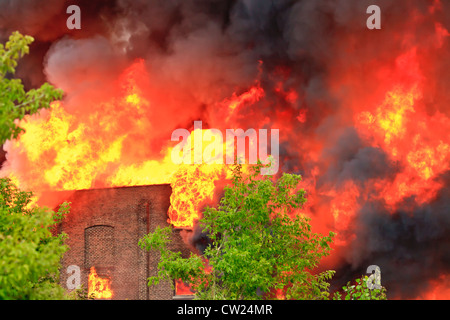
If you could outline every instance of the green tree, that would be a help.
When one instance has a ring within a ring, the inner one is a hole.
[[[32,193],[20,191],[9,179],[3,177],[0,181],[0,299],[65,299],[64,289],[57,284],[59,272],[60,260],[67,248],[64,244],[65,234],[53,235],[52,230],[63,218],[70,206],[65,202],[56,213],[51,210],[30,205]]]
[[[78,292],[69,296],[58,283],[58,272],[60,265],[60,259],[67,248],[64,244],[65,234],[53,235],[52,230],[61,220],[68,209],[68,204],[64,203],[56,213],[48,209],[31,206],[32,193],[20,191],[8,178],[0,179],[0,299],[56,299],[77,298]],[[24,36],[15,31],[9,38],[5,45],[0,44],[0,143],[3,144],[6,140],[16,138],[23,130],[17,123],[27,114],[33,114],[44,108],[48,108],[51,101],[62,97],[62,92],[45,82],[40,88],[25,91],[20,79],[13,79],[18,61],[21,57],[29,52],[29,45],[34,39],[29,36]]]
[[[159,228],[142,238],[139,243],[140,248],[158,250],[160,254],[157,276],[149,278],[149,285],[155,284],[164,279],[178,279],[191,283],[198,299],[276,299],[275,290],[282,290],[286,299],[329,299],[329,280],[335,272],[329,271],[317,274],[313,273],[322,257],[328,255],[334,234],[331,231],[327,237],[311,232],[310,219],[302,215],[290,215],[293,209],[301,207],[305,203],[304,190],[298,190],[298,185],[301,179],[300,175],[284,174],[275,182],[269,177],[260,175],[261,165],[255,166],[249,175],[243,175],[240,164],[233,168],[232,187],[226,187],[224,195],[217,208],[206,208],[200,222],[204,231],[208,233],[212,243],[205,251],[202,258],[193,254],[188,258],[182,258],[181,253],[167,250],[170,240],[171,228]],[[208,261],[210,269],[205,266],[204,259]]]
[[[342,287],[342,292],[335,292],[333,296],[333,300],[387,300],[386,289],[382,285],[380,289],[371,289],[366,285],[369,279],[367,276],[363,276],[355,280],[354,283],[348,282],[347,285]]]
[[[0,144],[3,144],[7,139],[16,138],[24,130],[18,126],[17,120],[21,120],[27,114],[35,114],[41,109],[48,108],[51,102],[56,99],[61,99],[62,95],[62,91],[53,87],[52,85],[45,83],[39,88],[26,91],[22,83],[21,79],[16,79],[12,77],[15,73],[18,61],[24,55],[29,53],[29,45],[35,40],[30,36],[26,36],[22,35],[18,32],[14,32],[9,38],[5,45],[0,44]]]

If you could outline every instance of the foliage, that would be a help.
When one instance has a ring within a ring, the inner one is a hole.
[[[95,293],[91,293],[89,296],[88,289],[81,285],[80,288],[70,291],[64,298],[68,300],[95,300]]]
[[[249,175],[244,175],[239,164],[233,168],[232,187],[225,187],[225,193],[217,208],[206,208],[200,222],[204,231],[208,233],[212,243],[205,251],[202,257],[192,255],[188,258],[182,258],[180,253],[167,250],[170,240],[171,228],[158,228],[140,240],[139,245],[148,250],[152,249],[160,252],[161,256],[158,266],[158,275],[149,279],[149,285],[154,284],[163,279],[179,279],[191,283],[198,299],[277,299],[277,293],[281,292],[284,299],[325,299],[329,297],[327,280],[331,278],[334,272],[328,271],[318,274],[313,273],[321,258],[328,254],[334,233],[330,232],[328,236],[312,233],[308,218],[302,215],[290,215],[293,209],[300,208],[306,200],[304,190],[298,190],[298,185],[301,179],[300,175],[284,174],[276,181],[267,176],[260,175],[261,164],[253,167]],[[207,260],[209,266],[206,266],[203,259]]]
[[[17,120],[21,120],[27,114],[34,114],[43,108],[48,108],[51,101],[62,98],[62,91],[55,88],[46,82],[39,88],[26,91],[20,79],[15,79],[10,77],[15,73],[18,60],[24,55],[29,53],[29,45],[35,40],[30,36],[23,36],[18,32],[14,32],[9,38],[5,45],[0,44],[0,144],[3,144],[7,139],[16,138],[24,130],[18,126]]]
[[[0,299],[64,299],[64,289],[57,284],[59,273],[59,263],[62,256],[67,249],[63,242],[67,236],[63,233],[53,236],[52,229],[62,220],[69,209],[69,203],[63,203],[57,212],[51,210],[30,205],[32,193],[21,191],[7,178],[2,178],[0,182]]]
[[[344,293],[336,292],[333,296],[333,300],[387,300],[386,289],[384,286],[379,289],[371,289],[367,286],[367,282],[370,278],[366,276],[363,276],[357,279],[356,279],[353,285],[349,281],[342,289]]]
[[[54,236],[51,231],[63,218],[69,208],[68,204],[64,203],[57,212],[44,208],[31,207],[32,193],[20,191],[8,178],[0,179],[0,299],[64,299],[69,298],[58,284],[60,260],[67,248],[64,244],[65,234]],[[27,114],[34,114],[43,108],[48,108],[51,101],[62,97],[62,92],[45,82],[40,88],[26,91],[20,79],[13,79],[18,61],[22,56],[29,53],[29,46],[33,41],[32,37],[22,35],[18,32],[14,32],[5,44],[0,44],[0,144],[9,139],[16,138],[24,130],[18,126],[19,121]]]

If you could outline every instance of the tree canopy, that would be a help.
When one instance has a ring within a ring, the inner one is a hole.
[[[29,205],[31,201],[32,193],[21,191],[7,178],[2,178],[0,184],[0,299],[60,299],[64,297],[63,288],[57,285],[57,281],[59,273],[60,260],[68,247],[64,244],[65,234],[53,235],[52,228],[57,225],[68,211],[69,205],[65,202],[57,212],[47,209]]]
[[[58,283],[60,260],[64,252],[68,249],[64,242],[65,234],[53,235],[52,230],[61,220],[70,207],[67,203],[62,204],[57,212],[32,205],[32,192],[20,191],[9,178],[1,178],[0,183],[0,299],[64,299],[69,297]],[[9,38],[5,45],[0,44],[0,143],[3,144],[6,140],[17,138],[23,130],[19,125],[19,121],[27,114],[37,113],[40,109],[49,107],[51,101],[62,97],[62,91],[55,88],[46,82],[39,88],[26,91],[20,79],[13,78],[19,59],[29,52],[29,46],[34,39],[29,36],[24,36],[15,31]]]
[[[321,258],[329,254],[334,233],[325,236],[311,232],[310,218],[300,214],[290,215],[291,211],[301,207],[305,201],[305,191],[298,188],[301,176],[293,174],[283,174],[276,182],[267,176],[260,175],[261,165],[255,166],[249,175],[242,174],[241,165],[236,165],[233,171],[232,185],[225,188],[225,193],[217,208],[207,207],[200,222],[204,232],[208,233],[211,243],[206,249],[202,257],[192,254],[189,258],[182,258],[181,253],[168,250],[171,228],[158,228],[139,241],[142,248],[158,250],[161,256],[158,275],[149,279],[150,284],[158,283],[161,279],[179,279],[191,283],[198,299],[271,299],[281,296],[288,299],[325,299],[329,297],[327,280],[333,276],[333,271],[314,273]]]
[[[29,46],[34,40],[31,36],[23,35],[16,31],[9,38],[6,44],[0,44],[0,144],[3,144],[6,140],[17,137],[23,130],[18,124],[18,120],[21,120],[27,114],[34,114],[45,108],[49,108],[51,102],[62,97],[62,91],[47,83],[42,84],[39,88],[26,91],[20,79],[13,78],[20,58],[29,53]]]

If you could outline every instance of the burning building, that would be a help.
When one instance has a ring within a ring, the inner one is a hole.
[[[95,202],[95,194],[105,196],[111,190],[124,194],[141,186],[171,184],[172,192],[169,197],[164,187],[149,187],[169,198],[168,219],[174,226],[191,228],[199,217],[201,204],[218,194],[217,186],[226,178],[224,165],[175,165],[169,157],[174,144],[170,139],[173,130],[184,127],[193,132],[192,123],[202,120],[203,128],[279,129],[279,172],[301,173],[308,201],[300,213],[310,215],[315,232],[337,232],[332,255],[323,262],[325,267],[337,270],[335,285],[339,286],[365,273],[369,264],[381,267],[382,282],[391,298],[448,298],[450,294],[450,140],[449,119],[450,3],[442,0],[194,0],[146,1],[136,0],[94,1],[80,0],[70,2],[81,8],[81,30],[67,30],[67,1],[52,0],[37,4],[32,0],[0,1],[0,36],[4,39],[15,29],[36,38],[29,55],[20,61],[17,74],[29,89],[47,81],[64,90],[65,96],[39,115],[27,118],[21,123],[26,132],[3,146],[7,156],[0,173],[10,177],[23,189],[34,190],[38,204],[56,203],[58,192],[76,190],[72,213],[65,227],[78,220],[76,241],[80,241],[75,259],[83,268],[85,282],[88,278],[88,270],[94,264],[98,278],[110,279],[113,290],[119,272],[145,274],[145,265],[134,261],[129,272],[117,256],[124,226],[135,231],[123,245],[146,230],[145,224],[119,217],[106,202]],[[118,212],[132,212],[133,219],[146,219],[146,206],[155,196],[130,196],[130,200]],[[367,8],[374,3],[382,9],[382,27],[378,30],[366,29]],[[142,289],[118,296],[146,297],[144,285],[135,277],[128,279]],[[92,199],[92,206],[79,207],[78,200]],[[135,251],[129,254],[140,261],[147,259]],[[162,206],[149,214],[160,215],[165,210]],[[91,242],[108,249],[97,252]]]
[[[155,252],[148,252],[138,247],[138,241],[146,234],[154,230],[156,226],[164,227],[170,225],[167,221],[167,211],[169,207],[171,190],[170,185],[153,185],[149,186],[80,190],[73,193],[66,199],[72,203],[70,212],[59,228],[58,232],[65,232],[68,236],[67,244],[71,248],[65,255],[62,262],[61,277],[61,284],[65,286],[69,274],[65,272],[71,265],[80,267],[81,283],[96,299],[144,300],[149,299],[172,299],[181,293],[174,290],[171,283],[163,282],[156,286],[148,287],[147,281],[148,277],[156,275],[159,258]],[[171,249],[189,254],[191,250],[182,240],[179,229],[174,231]]]

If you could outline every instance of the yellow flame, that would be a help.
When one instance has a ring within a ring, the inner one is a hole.
[[[93,297],[97,299],[111,299],[113,295],[113,292],[111,288],[111,280],[108,278],[103,278],[99,277],[96,271],[95,267],[91,267],[89,276],[88,277],[88,295]]]

